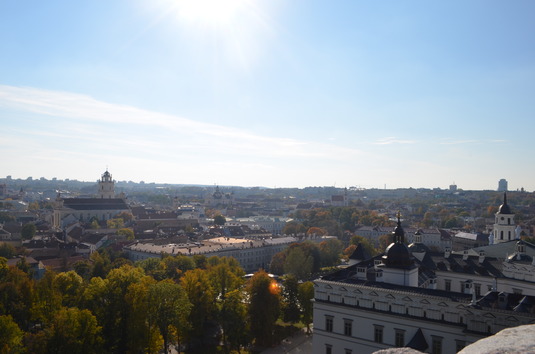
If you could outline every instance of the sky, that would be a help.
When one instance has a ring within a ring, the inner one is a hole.
[[[116,180],[164,183],[280,187],[329,186],[371,188],[446,188],[453,183],[464,190],[496,190],[500,179],[507,178],[510,190],[535,191],[535,20],[535,2],[531,0],[374,1],[264,0],[58,0],[38,1],[0,0],[0,177],[97,180],[107,168]]]

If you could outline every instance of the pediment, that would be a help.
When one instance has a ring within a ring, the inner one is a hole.
[[[358,294],[362,294],[362,292],[358,289],[356,289],[352,292]]]
[[[369,295],[374,296],[380,296],[374,291],[373,291],[369,293]]]
[[[441,302],[437,304],[438,306],[443,307],[448,307],[448,306],[445,302]]]
[[[333,287],[328,284],[326,284],[325,287],[325,289],[333,289],[331,288]]]
[[[341,287],[340,286],[339,291],[346,292],[347,292],[347,289],[345,287]]]
[[[495,316],[494,315],[490,313],[487,313],[482,316],[488,318],[493,318],[493,319],[497,317]]]
[[[387,293],[386,298],[391,299],[395,299],[395,298],[392,294],[388,294]]]
[[[424,299],[420,301],[420,303],[425,304],[430,304],[430,302],[426,299]]]
[[[414,301],[410,298],[406,296],[401,299],[404,301],[411,302]]]

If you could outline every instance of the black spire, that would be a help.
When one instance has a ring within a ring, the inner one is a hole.
[[[507,203],[507,196],[505,191],[504,194],[503,204],[499,207],[498,214],[512,214],[512,212],[508,204]]]
[[[399,211],[398,210],[397,217],[397,225],[394,230],[393,233],[393,242],[396,243],[404,243],[404,233],[405,235],[403,228],[402,228],[400,219],[401,215]]]

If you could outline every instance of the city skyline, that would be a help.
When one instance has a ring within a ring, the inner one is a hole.
[[[533,3],[488,1],[429,3],[423,1],[367,3],[342,1],[332,5],[317,1],[196,0],[119,1],[112,3],[83,1],[74,3],[58,0],[45,3],[0,3],[0,114],[0,151],[3,157],[3,176],[94,181],[107,167],[116,179],[159,183],[280,187],[326,186],[374,188],[445,188],[454,183],[464,190],[496,190],[500,179],[507,179],[510,190],[535,190],[535,168],[528,160],[534,150],[532,140],[535,83]]]

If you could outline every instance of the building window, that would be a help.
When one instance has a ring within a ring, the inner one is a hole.
[[[442,342],[443,338],[441,337],[436,336],[432,336],[432,342],[431,353],[434,354],[442,354]]]
[[[352,320],[344,319],[344,335],[348,336],[352,336]]]
[[[333,317],[331,316],[326,316],[325,319],[325,330],[328,332],[332,332],[333,330]]]
[[[328,344],[326,344],[325,347],[325,354],[332,354],[332,345]]]
[[[445,281],[445,290],[447,291],[451,291],[451,280],[447,279]]]
[[[383,341],[383,332],[384,326],[374,325],[374,341],[378,343],[382,343]]]
[[[346,347],[345,352],[345,354],[352,354],[353,353],[351,349],[347,349]]]
[[[405,330],[397,329],[395,329],[395,346],[398,347],[404,347],[405,345]]]
[[[514,288],[512,288],[513,294],[516,294],[521,295],[522,293],[522,289]]]
[[[475,283],[474,285],[475,295],[477,296],[481,296],[481,284]]]

